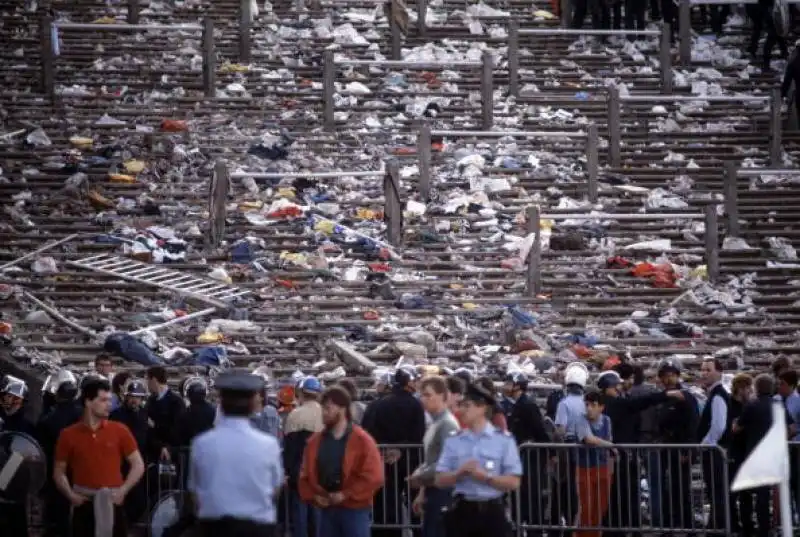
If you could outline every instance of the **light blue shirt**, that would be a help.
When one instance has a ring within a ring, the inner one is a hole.
[[[120,397],[116,394],[112,394],[111,399],[111,411],[113,411],[121,407],[121,402]]]
[[[568,393],[559,402],[556,410],[555,423],[556,427],[563,427],[565,432],[564,440],[576,443],[579,439],[579,428],[585,423],[586,408],[583,393]]]
[[[490,476],[522,476],[522,466],[518,449],[515,440],[510,434],[499,431],[488,422],[482,432],[476,433],[468,429],[446,439],[442,453],[436,465],[436,473],[453,472],[470,460],[477,460],[483,470]],[[469,477],[461,477],[456,483],[453,493],[457,495],[463,495],[466,500],[482,501],[500,498],[504,493],[488,485]]]
[[[254,428],[248,418],[235,418],[222,416],[214,428],[196,437],[191,444],[189,473],[187,487],[197,500],[197,515],[200,520],[215,520],[226,516],[265,524],[274,524],[276,520],[275,494],[282,484],[284,475],[281,460],[280,448],[277,439]]]
[[[711,404],[711,422],[708,431],[700,444],[707,445],[716,445],[725,432],[727,425],[727,416],[728,408],[725,401],[721,396],[715,395],[705,404]],[[720,383],[714,383],[708,390],[709,394]]]
[[[268,404],[262,411],[251,416],[250,420],[254,427],[261,431],[271,435],[279,439],[281,431],[281,421],[277,409]]]
[[[774,398],[780,402],[783,402],[789,415],[793,420],[795,425],[800,425],[800,395],[796,392],[793,391],[789,396],[784,399],[779,396],[779,395]],[[791,440],[796,441],[800,440],[800,432]]]

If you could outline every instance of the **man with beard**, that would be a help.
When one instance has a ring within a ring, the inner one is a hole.
[[[143,452],[147,444],[148,426],[146,412],[143,407],[144,401],[148,394],[144,384],[141,380],[133,379],[123,389],[123,400],[121,406],[111,412],[109,419],[125,424],[134,436],[139,451]],[[141,480],[128,493],[125,504],[125,509],[128,521],[132,523],[137,523],[146,510],[147,504],[145,481]],[[130,472],[130,465],[126,462],[123,466],[123,472]]]
[[[59,437],[56,447],[53,477],[56,485],[73,506],[71,527],[73,536],[110,535],[117,537],[127,537],[126,513],[123,507],[126,496],[144,474],[144,464],[134,438],[129,429],[123,424],[108,420],[111,403],[111,386],[106,380],[92,380],[83,386],[80,398],[84,411],[82,418],[79,422],[63,430]],[[127,461],[130,469],[124,479],[121,470],[123,461]]]
[[[392,393],[378,402],[370,419],[365,415],[363,426],[380,446],[400,445],[422,445],[426,427],[424,410],[419,400],[415,397],[413,385],[414,378],[410,370],[398,369],[394,374]],[[411,471],[420,465],[420,454],[417,449],[407,450],[389,448],[385,451],[384,462],[385,486],[379,490],[375,499],[374,518],[375,525],[398,525],[402,523],[400,516],[403,497],[406,487],[406,479]],[[400,537],[403,532],[401,528],[373,528],[373,537]]]
[[[381,457],[375,441],[364,429],[352,423],[350,412],[351,400],[347,391],[337,385],[325,391],[321,399],[323,414],[324,430],[313,434],[309,439],[304,454],[302,469],[299,480],[299,490],[302,500],[313,504],[321,510],[318,537],[370,537],[371,521],[370,517],[373,498],[384,481]]]
[[[54,405],[51,409],[39,422],[37,426],[37,438],[46,456],[47,468],[53,468],[56,443],[61,431],[80,420],[82,412],[75,400],[78,393],[78,388],[76,384],[70,381],[61,383],[56,389],[54,396]],[[70,512],[70,504],[56,488],[53,480],[48,479],[43,490],[47,514],[45,528],[45,537],[65,537],[69,535]]]

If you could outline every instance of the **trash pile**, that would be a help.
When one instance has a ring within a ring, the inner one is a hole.
[[[520,41],[520,96],[510,97],[504,81],[508,14],[527,27],[554,27],[550,13],[515,6],[430,4],[428,37],[409,36],[401,51],[406,61],[443,64],[441,69],[409,70],[372,65],[338,68],[334,91],[335,131],[323,131],[322,56],[330,48],[338,61],[389,58],[389,29],[382,8],[326,8],[323,18],[266,1],[253,19],[252,64],[238,63],[238,1],[210,5],[219,55],[215,100],[202,97],[199,35],[191,32],[62,32],[55,76],[59,110],[44,107],[31,40],[37,16],[21,7],[4,15],[5,25],[19,29],[1,68],[18,74],[4,96],[0,156],[3,216],[0,220],[0,342],[13,358],[44,370],[62,366],[82,368],[102,349],[134,367],[165,363],[174,371],[212,371],[232,365],[268,365],[279,379],[301,369],[331,380],[346,375],[366,378],[399,361],[426,368],[468,368],[490,376],[521,369],[548,386],[558,365],[581,360],[597,371],[624,358],[646,364],[673,355],[693,369],[702,356],[723,352],[737,368],[761,367],[781,354],[796,355],[797,238],[791,229],[799,196],[794,176],[761,175],[738,185],[741,237],[726,236],[726,219],[719,204],[721,277],[710,283],[705,250],[704,205],[723,201],[722,161],[734,159],[744,168],[767,167],[766,105],[696,101],[624,104],[621,112],[622,166],[609,166],[606,95],[613,84],[622,95],[659,93],[657,39],[603,41],[565,36],[526,37]],[[712,66],[674,69],[675,90],[698,95],[762,93],[775,78],[752,70],[737,54],[745,35],[736,19],[724,44],[698,37],[692,56]],[[480,71],[448,66],[479,61],[486,50],[494,62],[493,131],[536,131],[531,136],[457,133],[481,127]],[[152,2],[141,13],[142,23],[198,22],[198,4]],[[588,201],[586,141],[563,132],[585,132],[593,122],[599,131],[598,201]],[[55,18],[77,22],[123,20],[121,7],[88,12],[80,2],[61,7]],[[541,290],[531,293],[527,281],[535,228],[526,209],[540,206]],[[784,168],[797,166],[795,141],[784,140]],[[428,199],[419,190],[425,152],[430,154]],[[422,120],[433,129],[430,149],[418,144]],[[211,225],[225,228],[222,243],[211,241]],[[397,163],[396,182],[385,179],[392,161]],[[399,229],[401,243],[391,244],[389,229]]]

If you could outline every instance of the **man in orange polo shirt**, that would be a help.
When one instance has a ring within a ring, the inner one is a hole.
[[[84,412],[81,421],[61,431],[56,445],[53,476],[56,486],[67,498],[73,507],[72,518],[72,535],[92,537],[127,537],[127,525],[123,505],[126,495],[144,474],[144,464],[133,435],[124,424],[108,420],[111,407],[111,386],[105,379],[90,380],[82,389],[80,400]],[[127,460],[130,470],[123,480],[121,469],[123,460]],[[67,467],[72,478],[72,484],[67,477]]]

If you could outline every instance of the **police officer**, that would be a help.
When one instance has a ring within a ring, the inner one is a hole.
[[[668,528],[694,528],[691,489],[692,476],[691,471],[692,459],[690,450],[665,449],[661,451],[660,464],[662,490],[661,495],[661,513],[664,518],[664,526]],[[684,398],[680,400],[671,400],[657,408],[658,443],[671,444],[694,444],[699,417],[697,401],[690,392],[684,391]],[[661,362],[658,368],[658,378],[666,390],[684,390],[680,380],[681,364],[677,359],[667,358]]]
[[[511,403],[507,416],[507,428],[519,446],[527,442],[540,443],[548,443],[550,439],[546,431],[541,412],[536,403],[527,393],[529,379],[521,372],[507,374],[503,388],[504,396]],[[526,456],[522,457],[524,471],[520,488],[520,501],[521,521],[531,525],[542,525],[542,503],[541,491],[547,489],[546,477],[547,453],[535,447],[526,451]]]
[[[564,371],[564,395],[556,406],[556,413],[554,422],[556,440],[573,445],[579,443],[578,432],[579,425],[585,422],[586,407],[584,400],[584,392],[589,376],[588,369],[583,364],[575,362],[568,365]],[[550,518],[551,524],[560,525],[563,519],[568,525],[574,521],[578,511],[578,497],[575,479],[576,473],[576,454],[574,446],[556,450],[551,459],[555,460],[555,478],[553,499],[550,503]]]
[[[123,398],[119,407],[111,412],[110,419],[125,424],[131,432],[137,444],[139,451],[143,452],[146,447],[149,429],[146,410],[142,407],[148,394],[145,384],[142,380],[132,379],[122,389]],[[129,522],[134,523],[138,522],[146,510],[147,506],[146,485],[144,480],[139,480],[131,489],[125,498],[125,511]],[[123,472],[127,474],[128,465],[126,460],[123,464]]]
[[[0,390],[0,419],[3,423],[3,431],[25,433],[35,438],[36,429],[33,423],[25,417],[24,405],[28,392],[27,384],[22,380],[11,375],[7,375],[3,386]]]
[[[208,391],[208,386],[204,378],[198,377],[187,377],[183,383],[183,392],[188,402],[188,406],[183,418],[178,425],[178,438],[180,446],[189,446],[195,437],[213,427],[216,416],[216,408],[207,401]]]
[[[447,534],[456,537],[485,537],[489,535],[506,536],[511,533],[511,527],[505,512],[504,495],[519,488],[522,466],[517,446],[510,433],[502,433],[489,423],[489,415],[495,404],[494,395],[480,386],[474,384],[469,386],[462,402],[462,418],[466,427],[462,432],[447,439],[436,467],[436,486],[444,488],[453,488],[454,502],[446,516]]]
[[[275,535],[276,513],[275,499],[280,491],[284,476],[279,445],[277,439],[254,428],[249,419],[255,408],[257,394],[263,387],[264,379],[245,371],[230,371],[217,376],[216,386],[219,391],[222,415],[214,428],[196,437],[191,444],[188,489],[194,498],[199,528],[206,537],[271,537]]]
[[[48,468],[53,468],[55,445],[62,430],[78,421],[82,415],[81,409],[76,401],[78,387],[74,381],[63,381],[56,387],[50,411],[42,417],[37,425],[37,439],[45,454]],[[67,499],[56,489],[52,479],[47,479],[43,491],[47,514],[45,529],[45,537],[66,537],[69,531],[70,521],[70,505]]]

